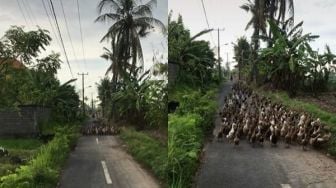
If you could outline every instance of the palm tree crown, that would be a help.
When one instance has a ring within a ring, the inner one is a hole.
[[[100,15],[97,17],[96,22],[103,22],[112,21],[113,23],[109,28],[107,32],[100,41],[111,41],[112,49],[114,58],[111,58],[115,61],[121,61],[121,64],[130,65],[123,68],[130,67],[129,72],[130,73],[134,74],[137,64],[138,59],[139,61],[139,67],[143,67],[143,55],[140,38],[145,37],[156,27],[165,33],[165,26],[161,21],[152,17],[152,8],[156,6],[157,0],[151,0],[143,5],[142,0],[101,0],[98,6],[98,11]]]

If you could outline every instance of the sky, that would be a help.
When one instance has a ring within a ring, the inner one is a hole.
[[[96,100],[97,92],[96,83],[105,76],[109,63],[100,57],[103,52],[103,47],[111,47],[107,42],[100,43],[101,39],[108,29],[114,23],[95,23],[94,20],[98,17],[97,6],[100,0],[79,0],[79,5],[82,29],[83,36],[84,56],[82,46],[77,8],[76,0],[62,0],[62,1],[71,39],[68,36],[65,21],[62,11],[60,0],[52,0],[54,5],[62,36],[74,77],[79,79],[75,83],[78,93],[82,87],[82,79],[76,73],[88,73],[88,76],[85,76],[85,83],[86,87],[85,96],[91,99],[91,93]],[[63,62],[57,76],[63,84],[72,78],[70,71],[66,63],[65,56],[59,42],[55,39],[58,35],[55,24],[52,19],[53,26],[51,26],[44,8],[42,1],[44,1],[48,10],[48,4],[49,0],[0,0],[0,37],[13,25],[24,26],[26,31],[31,30],[36,30],[36,25],[42,28],[50,31],[50,35],[53,39],[50,46],[49,45],[45,52],[40,53],[42,57],[53,51],[61,53],[61,59]],[[153,51],[167,56],[167,40],[160,32],[154,32],[146,38],[141,40],[144,56],[145,68],[150,68],[152,64]],[[167,0],[157,0],[157,7],[153,9],[153,16],[162,22],[167,25],[168,4]],[[73,48],[72,48],[70,40],[72,40]],[[144,4],[149,1],[143,0]]]
[[[248,1],[246,0],[203,0],[208,18],[210,28],[216,28],[224,29],[224,31],[220,31],[221,56],[226,63],[228,54],[229,62],[233,62],[233,47],[232,42],[236,42],[238,37],[245,36],[249,39],[252,33],[252,28],[246,31],[245,29],[246,25],[251,18],[251,14],[246,12],[239,7]],[[317,50],[323,52],[325,44],[329,45],[333,53],[336,53],[336,26],[335,24],[336,0],[294,0],[295,17],[295,23],[299,23],[300,21],[304,21],[303,28],[303,33],[310,33],[320,35],[319,39],[312,43],[312,47]],[[185,26],[189,29],[192,35],[197,33],[202,30],[208,28],[202,6],[201,0],[169,0],[168,8],[173,11],[173,18],[176,18],[178,14],[182,15]],[[217,37],[217,31],[205,35],[199,38],[210,41],[211,47],[213,48],[218,46]],[[229,66],[232,67],[233,63]]]

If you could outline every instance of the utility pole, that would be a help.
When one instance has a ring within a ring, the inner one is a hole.
[[[85,92],[84,89],[85,91],[84,82],[84,76],[86,76],[89,74],[87,73],[78,73],[78,75],[82,76],[82,103],[83,115],[85,115]]]
[[[218,35],[218,67],[219,79],[222,80],[222,76],[221,65],[220,50],[220,31],[224,31],[226,29],[222,28],[224,29],[218,29],[220,28],[217,29]]]
[[[93,112],[93,93],[91,91],[91,108]]]

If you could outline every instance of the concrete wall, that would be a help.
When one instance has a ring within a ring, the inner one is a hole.
[[[179,65],[173,62],[169,62],[168,65],[168,83],[169,85],[174,84],[177,78],[179,70]]]
[[[20,106],[20,108],[18,111],[8,110],[3,111],[5,110],[0,111],[0,136],[30,136],[34,135],[38,133],[38,124],[49,119],[50,111],[50,109],[37,106]]]

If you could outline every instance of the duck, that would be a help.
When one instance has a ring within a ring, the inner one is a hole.
[[[217,140],[218,142],[223,140],[223,128],[220,128],[218,132],[217,133]]]
[[[302,148],[305,152],[306,150],[306,146],[307,146],[309,141],[308,136],[309,135],[305,134],[304,135],[303,139],[302,139],[300,144],[302,145]]]
[[[288,131],[285,137],[286,148],[289,148],[289,146],[291,143],[291,133],[292,132]]]
[[[238,131],[235,135],[234,140],[233,141],[235,146],[238,146],[239,144],[239,140],[240,142],[238,135]]]
[[[278,140],[278,136],[277,136],[275,128],[272,126],[270,128],[271,135],[270,136],[270,141],[272,145],[272,146],[276,146]]]
[[[251,139],[250,137],[250,142],[252,145],[253,147],[256,141],[256,133],[255,128],[252,132]]]

